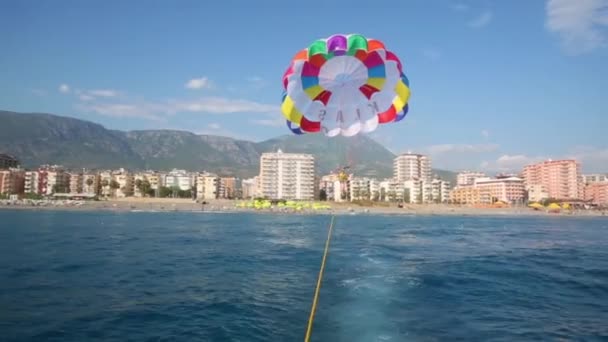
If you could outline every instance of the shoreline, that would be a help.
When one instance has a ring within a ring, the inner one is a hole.
[[[259,209],[236,207],[242,200],[211,200],[205,206],[190,199],[154,198],[125,198],[99,201],[43,201],[36,204],[21,203],[8,205],[0,202],[0,210],[66,211],[133,212],[147,212],[166,213],[170,212],[189,213],[252,213],[286,215],[380,215],[403,216],[495,216],[528,217],[608,217],[608,212],[596,210],[568,210],[555,213],[523,207],[495,208],[480,208],[443,204],[408,204],[399,209],[396,205],[362,206],[351,203],[341,203],[327,202],[331,209],[314,210],[310,209],[296,210],[284,208]]]

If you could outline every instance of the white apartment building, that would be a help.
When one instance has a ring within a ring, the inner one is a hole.
[[[173,169],[173,170],[164,176],[164,186],[169,187],[167,188],[177,187],[181,190],[186,191],[191,189],[193,185],[193,179],[189,173],[184,170]]]
[[[380,200],[383,201],[395,202],[396,201],[403,201],[405,194],[404,182],[399,182],[394,179],[387,179],[379,183],[380,191]]]
[[[342,183],[339,179],[339,174],[330,174],[328,175],[322,176],[319,182],[319,191],[324,191],[326,195],[326,199],[329,201],[342,202],[346,199],[342,197],[342,191],[348,191],[348,182]]]
[[[444,203],[448,202],[449,198],[450,188],[450,182],[439,179],[434,179],[431,183],[431,201],[434,203]]]
[[[260,159],[260,187],[262,195],[271,199],[302,200],[312,200],[315,196],[315,162],[314,157],[310,154],[283,153],[280,149],[275,153],[263,153]]]
[[[403,182],[403,190],[404,192],[403,197],[403,201],[407,203],[421,203],[424,201],[424,197],[425,193],[424,192],[423,181],[416,179],[410,179],[412,180],[407,180]]]
[[[481,172],[464,171],[457,174],[457,186],[462,186],[473,185],[475,180],[474,179],[487,177],[485,173]]]
[[[204,172],[197,175],[196,182],[196,199],[214,199],[218,198],[219,194],[220,184],[221,181],[217,174],[208,173]]]
[[[376,179],[372,178],[369,181],[369,185],[370,199],[374,201],[378,201],[380,200],[381,188],[380,183],[381,182]]]
[[[242,180],[242,198],[244,199],[248,199],[257,197],[258,193],[257,187],[258,177],[254,177],[254,178]]]
[[[134,175],[128,172],[122,170],[117,173],[113,175],[113,179],[117,182],[119,186],[116,190],[114,194],[117,197],[121,198],[128,197],[133,195],[134,183]]]
[[[370,179],[361,177],[352,177],[349,182],[349,193],[351,201],[360,200],[369,200],[372,195],[370,189]]]
[[[133,196],[138,197],[144,197],[147,195],[141,191],[146,190],[141,184],[140,187],[136,186],[140,183],[146,182],[150,184],[149,189],[152,190],[157,190],[159,187],[160,179],[160,175],[154,172],[141,172],[133,175]]]
[[[542,184],[532,184],[527,187],[528,197],[528,201],[533,202],[539,202],[545,199],[549,199],[549,195],[545,188]]]
[[[394,177],[396,181],[401,182],[416,179],[430,182],[432,177],[431,170],[431,160],[428,156],[417,154],[413,154],[408,152],[408,153],[397,156],[394,160]]]

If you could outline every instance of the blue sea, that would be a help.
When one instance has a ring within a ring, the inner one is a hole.
[[[330,216],[192,213],[134,213],[1,210],[0,215],[0,341],[301,341],[304,337],[329,223]],[[608,218],[529,217],[523,218],[492,217],[390,216],[337,216],[311,338],[315,341],[593,341],[608,340]]]

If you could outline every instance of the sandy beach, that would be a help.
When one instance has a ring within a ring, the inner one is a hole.
[[[211,200],[205,205],[189,199],[159,198],[123,198],[95,201],[18,201],[14,202],[4,201],[0,202],[0,209],[49,210],[115,211],[122,212],[252,212],[286,214],[330,214],[341,215],[364,214],[399,215],[445,215],[468,216],[561,216],[570,217],[608,216],[605,211],[593,210],[566,210],[559,213],[550,213],[545,210],[535,210],[525,207],[493,208],[477,208],[469,206],[465,206],[442,204],[407,204],[401,209],[394,203],[389,205],[385,203],[369,206],[364,206],[352,203],[340,203],[326,202],[332,209],[312,210],[307,208],[297,212],[291,209],[274,207],[269,209],[259,209],[236,207],[240,200]]]

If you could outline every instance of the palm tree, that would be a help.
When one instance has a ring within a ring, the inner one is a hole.
[[[101,183],[102,189],[106,189],[109,185],[109,181],[106,179],[104,179]],[[107,193],[105,190],[104,192],[106,195],[107,198]]]
[[[372,200],[375,201],[379,201],[380,199],[380,192],[376,190],[374,191],[373,192],[373,196]]]
[[[120,188],[120,184],[115,180],[111,180],[110,183],[110,187],[112,190],[113,196],[115,192],[115,190]]]
[[[358,188],[355,188],[353,191],[353,196],[352,200],[360,200],[361,192]]]
[[[87,187],[87,192],[90,192],[91,188],[92,184],[93,186],[94,180],[92,178],[88,178],[85,183],[86,183]]]

